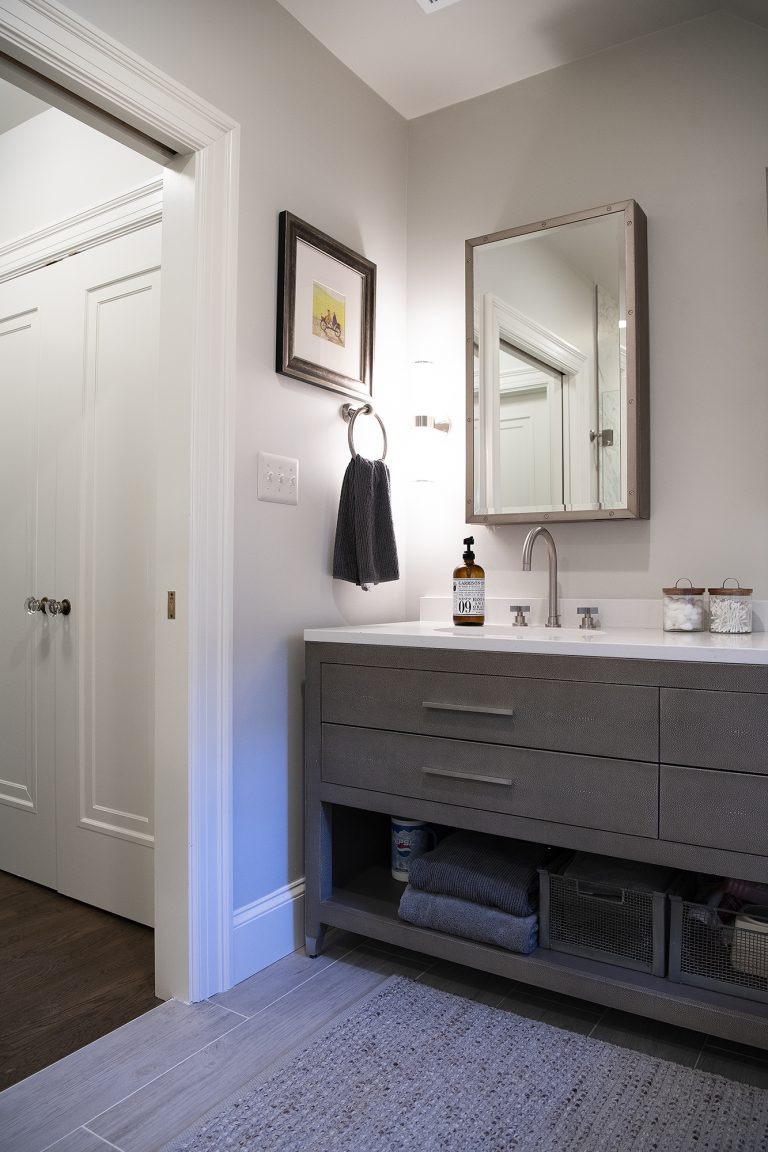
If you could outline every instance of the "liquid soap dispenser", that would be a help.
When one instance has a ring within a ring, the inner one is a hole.
[[[475,564],[475,555],[472,549],[474,537],[464,539],[466,549],[463,555],[464,565],[455,568],[453,575],[453,624],[461,626],[483,626],[485,619],[485,574],[483,568]]]

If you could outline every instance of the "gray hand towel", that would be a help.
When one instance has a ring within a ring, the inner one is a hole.
[[[399,580],[399,567],[391,507],[389,470],[383,460],[370,461],[356,454],[351,460],[344,475],[338,512],[333,565],[333,578],[352,582],[367,590],[367,585]]]
[[[479,942],[491,944],[519,953],[529,954],[536,948],[538,940],[538,919],[536,915],[521,917],[509,915],[496,909],[453,897],[420,891],[409,884],[402,895],[399,908],[400,918],[421,927],[429,928]]]
[[[429,892],[452,896],[497,908],[514,916],[528,916],[537,908],[538,867],[549,853],[548,848],[515,840],[463,831],[458,831],[448,836],[433,850],[411,861],[409,868],[409,879],[416,888]]]

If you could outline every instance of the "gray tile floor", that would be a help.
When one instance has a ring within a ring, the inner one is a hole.
[[[322,957],[312,961],[298,951],[228,992],[196,1006],[169,1002],[0,1094],[0,1152],[107,1152],[155,1152],[213,1107],[290,1052],[301,1048],[314,1034],[392,975],[400,974],[521,1015],[676,1062],[768,1088],[768,1053],[626,1014],[366,940],[336,932]]]

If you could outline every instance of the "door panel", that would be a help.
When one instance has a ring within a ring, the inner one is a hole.
[[[3,535],[0,550],[0,742],[0,868],[12,870],[40,884],[56,886],[54,803],[54,780],[48,769],[53,753],[53,667],[48,620],[25,613],[24,600],[31,595],[43,596],[53,577],[50,538],[53,496],[51,463],[42,460],[48,432],[42,423],[48,417],[40,398],[39,371],[43,327],[35,293],[29,285],[24,292],[11,294],[0,287],[0,524]]]
[[[13,606],[16,631],[27,628],[32,681],[37,680],[36,713],[25,738],[14,722],[13,758],[18,766],[22,741],[38,745],[37,774],[40,805],[56,865],[41,881],[72,897],[149,924],[153,914],[154,571],[156,502],[156,418],[160,229],[154,226],[90,250],[1,287],[0,298],[35,295],[40,334],[37,346],[40,424],[35,478],[26,482],[47,500],[46,520],[24,534],[38,553],[36,578],[24,571],[23,580],[31,583]],[[69,598],[73,609],[67,617],[27,616],[22,608],[25,595]],[[18,362],[13,372],[15,392],[28,392],[31,369]],[[2,866],[27,876],[17,849]],[[2,506],[2,529],[15,524],[13,508]],[[33,433],[16,434],[16,458],[26,451],[21,446]],[[18,700],[20,674],[11,669],[7,672]],[[16,398],[17,433],[30,413],[19,414]],[[40,735],[50,743],[45,756],[40,756]]]
[[[154,591],[156,468],[156,399],[159,293],[159,270],[152,269],[88,286],[86,299],[85,354],[79,390],[82,396],[82,441],[78,477],[72,460],[69,479],[78,496],[79,558],[67,549],[60,552],[61,582],[76,583],[78,612],[70,627],[77,640],[65,648],[62,638],[59,708],[63,726],[77,715],[78,731],[70,738],[78,753],[62,764],[60,778],[65,787],[58,820],[60,891],[145,923],[151,923],[153,902]],[[110,271],[116,272],[115,253],[110,254]],[[135,251],[127,265],[135,269]],[[101,269],[94,267],[90,283]]]

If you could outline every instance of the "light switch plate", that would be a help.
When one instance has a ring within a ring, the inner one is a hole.
[[[298,459],[262,452],[258,452],[257,466],[258,470],[257,489],[257,498],[261,501],[294,505],[298,505]]]

